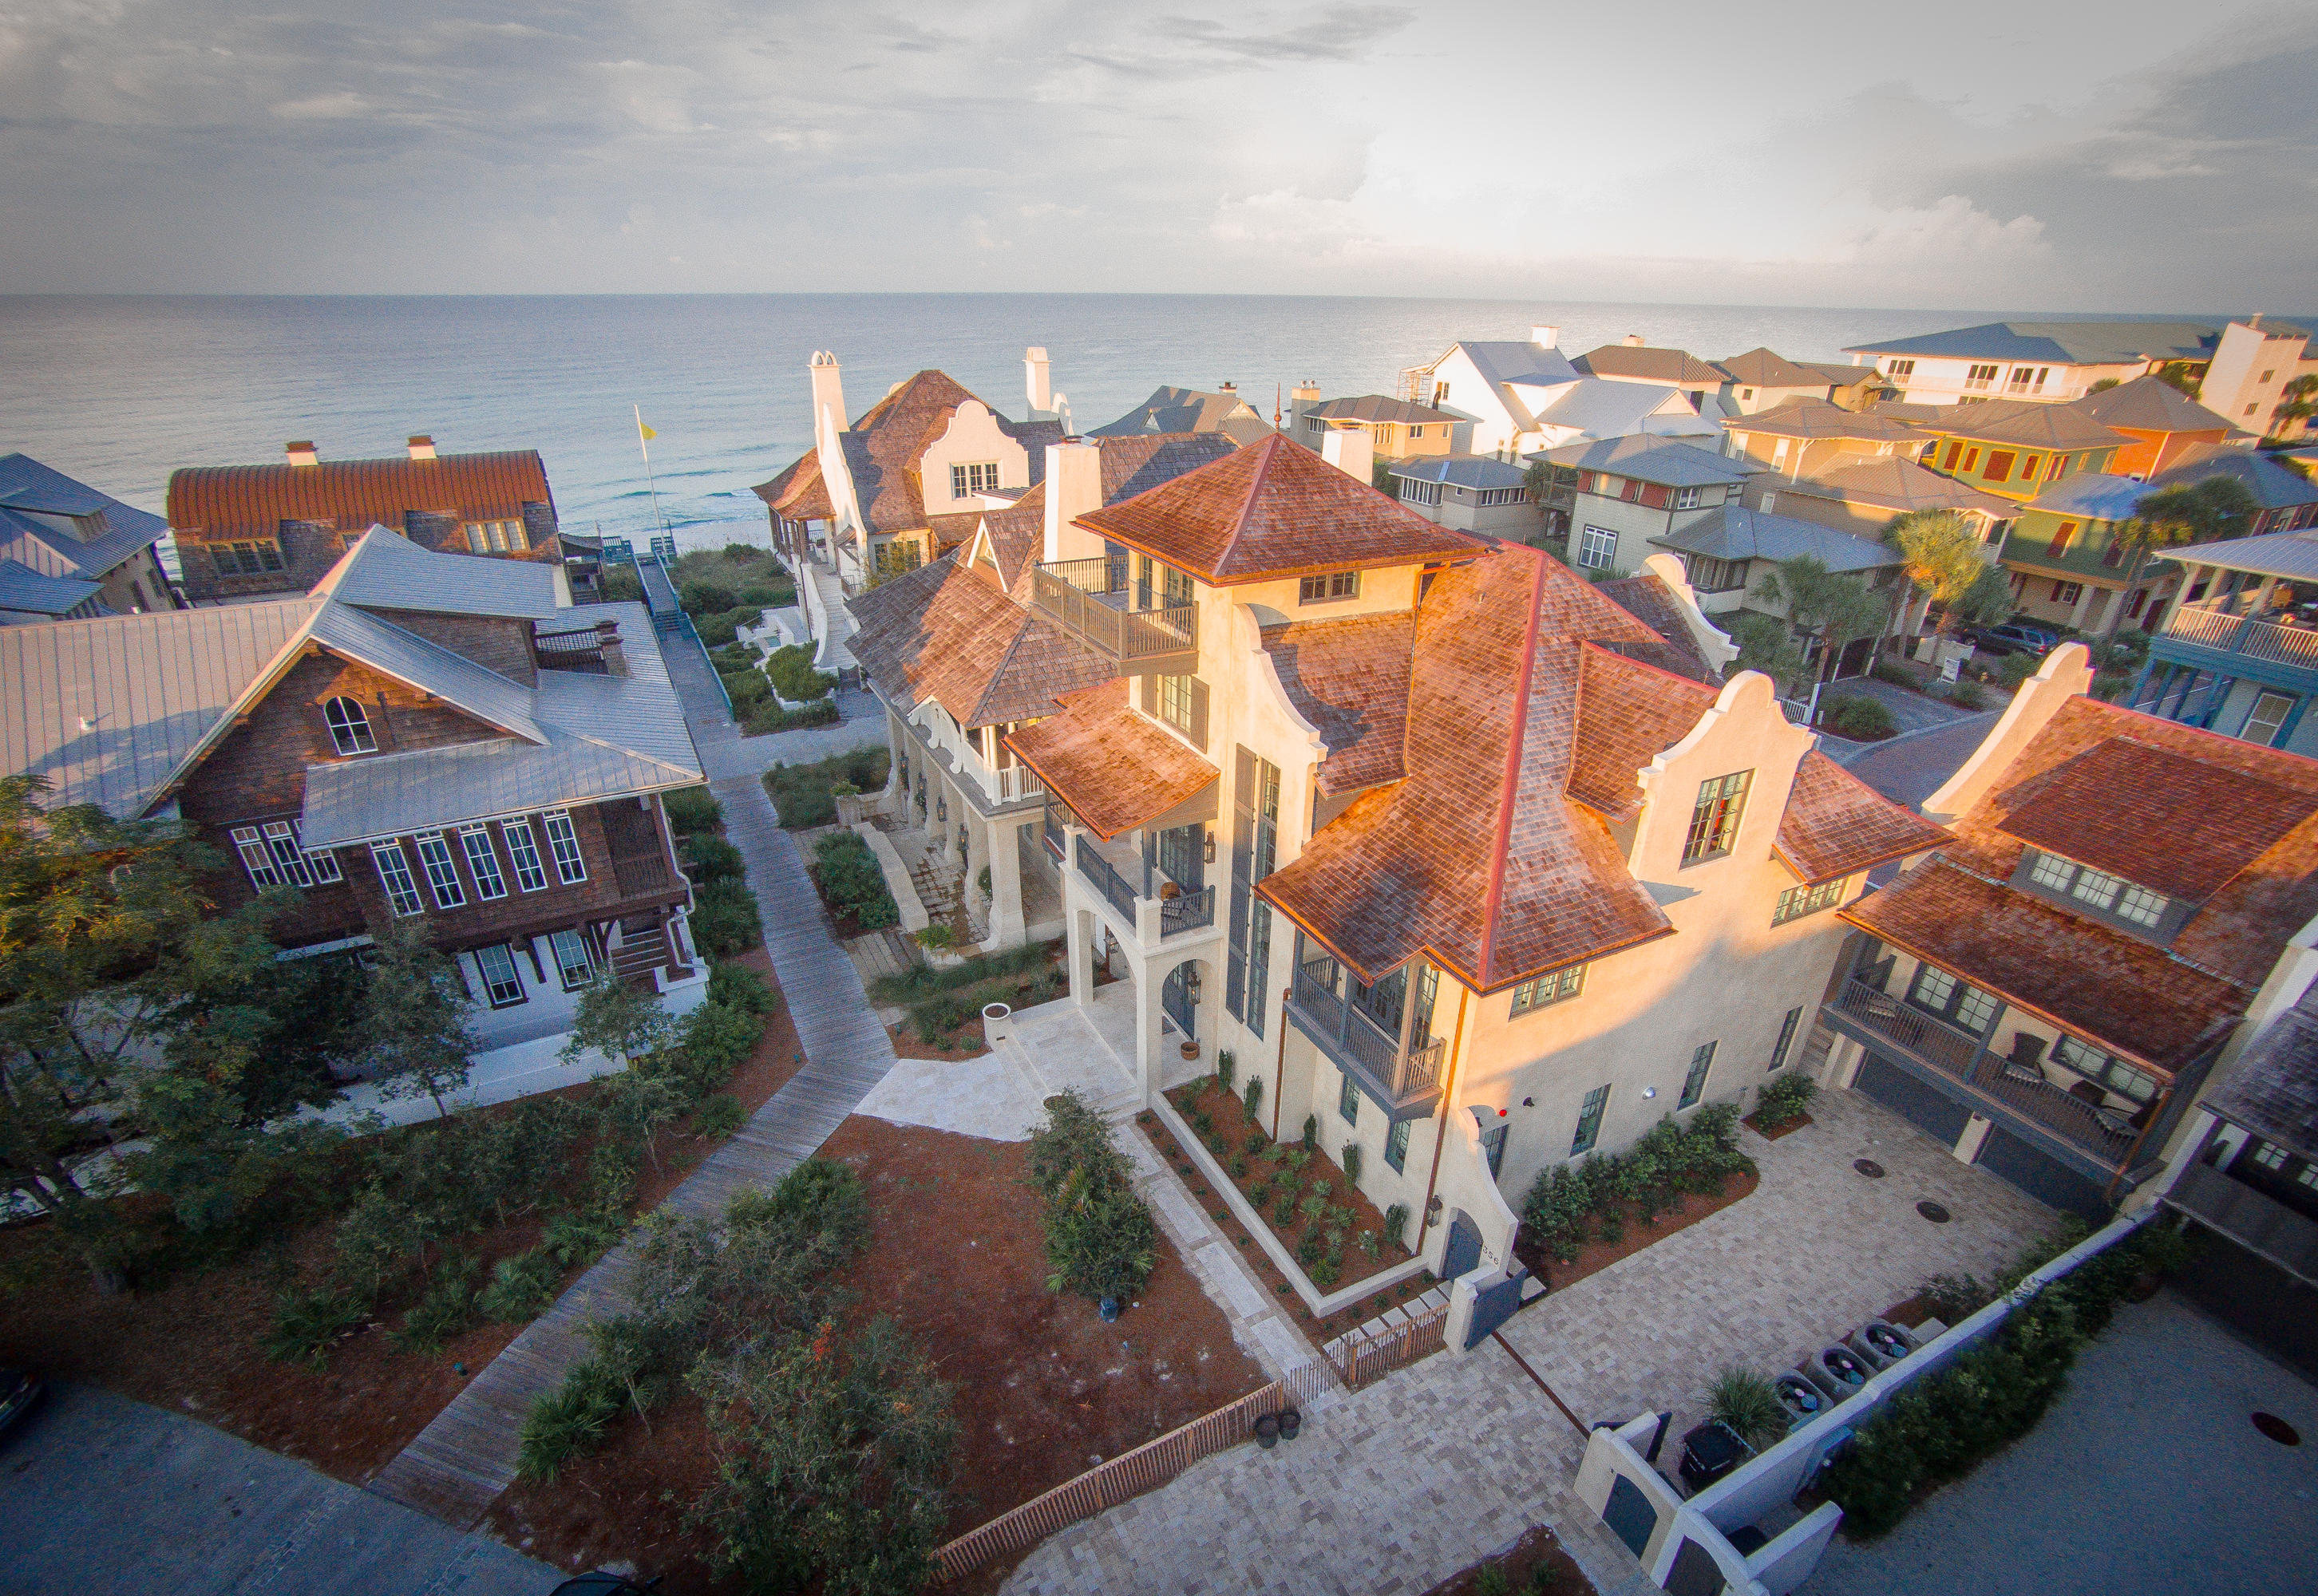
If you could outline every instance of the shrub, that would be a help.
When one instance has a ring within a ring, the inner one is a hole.
[[[526,1323],[551,1306],[561,1269],[553,1251],[544,1244],[498,1262],[491,1280],[475,1298],[475,1307],[484,1318],[497,1323]]]
[[[703,834],[687,837],[681,845],[681,855],[688,874],[697,885],[722,880],[741,878],[745,873],[745,860],[738,847],[719,837]]]
[[[1792,1123],[1804,1115],[1818,1089],[1818,1082],[1810,1076],[1797,1072],[1783,1075],[1765,1085],[1758,1090],[1755,1117],[1757,1124],[1767,1130]]]
[[[968,1023],[971,1014],[963,1002],[954,996],[945,992],[912,1007],[911,1016],[912,1028],[921,1038],[929,1041],[950,1036]]]
[[[1759,1452],[1787,1434],[1790,1418],[1771,1381],[1750,1370],[1728,1364],[1716,1373],[1706,1393],[1709,1415],[1730,1428]]]
[[[1897,723],[1890,710],[1877,700],[1864,697],[1842,695],[1828,698],[1822,706],[1822,725],[1837,735],[1852,740],[1880,740],[1896,734]]]
[[[1873,678],[1890,684],[1910,688],[1919,687],[1918,678],[1896,660],[1883,659],[1874,665],[1870,673]]]
[[[2032,654],[2021,652],[2005,656],[1998,665],[1997,678],[2008,690],[2017,690],[2041,668],[2042,660]]]
[[[1379,1256],[1379,1233],[1373,1229],[1362,1229],[1356,1239],[1357,1243],[1367,1257],[1373,1261]]]
[[[833,697],[809,702],[794,710],[785,711],[768,700],[749,712],[743,722],[743,734],[749,736],[768,735],[794,730],[834,725],[842,721],[841,713]],[[834,819],[833,805],[828,818]],[[826,820],[814,823],[828,823]]]
[[[712,829],[722,823],[721,805],[704,785],[679,789],[665,794],[661,800],[670,825],[680,838]]]
[[[1199,1107],[1194,1109],[1192,1116],[1192,1124],[1195,1130],[1203,1136],[1213,1129],[1214,1120],[1212,1113],[1204,1107]]]
[[[1276,1230],[1287,1230],[1294,1222],[1296,1201],[1294,1191],[1290,1189],[1281,1193],[1275,1200],[1271,1215],[1271,1223]]]
[[[1326,1214],[1329,1205],[1325,1192],[1316,1190],[1307,1194],[1298,1206],[1307,1219],[1316,1223]]]
[[[954,928],[947,923],[930,923],[914,934],[920,945],[927,949],[939,950],[949,948],[957,939]]]
[[[1251,1123],[1255,1121],[1262,1099],[1264,1086],[1262,1079],[1259,1076],[1251,1075],[1246,1083],[1243,1100],[1245,1113]]]
[[[1951,688],[1948,695],[1949,701],[1961,708],[1975,711],[1986,708],[1989,701],[1987,694],[1978,683],[1965,680],[1958,680]]]
[[[746,1009],[720,1003],[710,998],[684,1017],[677,1029],[681,1057],[676,1068],[697,1097],[723,1083],[750,1054],[763,1034],[764,1021]]]
[[[694,943],[710,957],[727,957],[762,944],[762,929],[757,900],[741,880],[728,878],[712,882],[697,889],[690,925]]]
[[[838,1266],[856,1256],[867,1242],[871,1224],[867,1194],[858,1173],[845,1163],[816,1157],[801,1162],[768,1192],[745,1192],[727,1204],[727,1226],[777,1236],[816,1270]]]
[[[1341,1276],[1341,1269],[1338,1260],[1332,1256],[1324,1256],[1309,1265],[1307,1276],[1316,1288],[1325,1293],[1335,1287]]]
[[[473,1259],[461,1256],[444,1260],[419,1301],[406,1313],[404,1324],[393,1333],[393,1340],[404,1349],[427,1353],[439,1352],[445,1342],[464,1331],[474,1321],[475,1296],[472,1282],[477,1268]]]
[[[976,877],[976,890],[982,897],[987,899],[993,896],[993,881],[991,865],[986,864],[979,869]]]
[[[776,649],[768,658],[766,671],[781,697],[794,704],[826,697],[836,684],[837,677],[813,669],[811,650],[793,645]]]
[[[2127,669],[2102,670],[2097,674],[2090,686],[2092,695],[2104,702],[2114,702],[2127,691],[2134,679],[2134,672]]]
[[[760,975],[744,965],[727,961],[718,961],[712,964],[706,996],[708,1001],[759,1016],[768,1016],[778,1011],[778,998]]]
[[[1302,1127],[1301,1139],[1302,1148],[1307,1155],[1316,1149],[1317,1125],[1316,1116],[1308,1115]]]
[[[738,596],[740,605],[769,607],[786,607],[795,604],[797,596],[795,587],[789,584],[757,583],[741,587]]]
[[[1322,1256],[1322,1244],[1316,1231],[1307,1231],[1298,1242],[1294,1251],[1294,1255],[1298,1263],[1309,1270]]]
[[[1267,1145],[1267,1139],[1260,1130],[1253,1130],[1244,1139],[1243,1151],[1251,1156],[1265,1153]]]
[[[799,829],[831,824],[837,818],[831,794],[834,785],[842,782],[861,792],[881,789],[887,782],[890,768],[890,751],[883,744],[854,749],[806,766],[777,765],[763,779],[786,829]],[[833,700],[828,705],[831,715],[836,713]]]
[[[1942,1274],[1927,1278],[1918,1287],[1918,1296],[1930,1315],[1953,1327],[1994,1301],[1996,1291],[1968,1273],[1959,1277]]]
[[[684,612],[696,618],[729,611],[735,607],[738,599],[732,589],[714,583],[699,580],[689,580],[683,583],[679,590],[679,604]]]
[[[895,924],[900,914],[869,845],[858,834],[847,830],[826,835],[816,843],[811,874],[825,903],[835,915],[849,916],[866,929]]]
[[[734,719],[746,722],[760,706],[769,704],[772,695],[771,686],[761,673],[750,669],[719,675]]]
[[[615,1216],[606,1212],[562,1214],[552,1217],[544,1228],[540,1246],[564,1266],[593,1261],[617,1242],[625,1226]]]
[[[748,1120],[749,1113],[739,1098],[728,1093],[717,1093],[710,1096],[693,1114],[692,1127],[695,1134],[712,1139],[721,1140],[730,1136]]]
[[[1233,1153],[1229,1168],[1232,1174],[1235,1179],[1244,1179],[1248,1169],[1247,1156],[1244,1153]]]
[[[1233,1090],[1235,1071],[1235,1057],[1230,1050],[1220,1051],[1217,1056],[1215,1080],[1221,1090],[1227,1093]]]
[[[609,1424],[624,1404],[624,1389],[617,1377],[592,1358],[572,1366],[557,1390],[535,1399],[520,1428],[517,1474],[525,1479],[552,1484],[567,1463],[597,1449]]]
[[[1361,1147],[1357,1143],[1346,1142],[1342,1150],[1342,1167],[1348,1181],[1357,1187],[1361,1174],[1363,1154]]]
[[[336,1287],[286,1291],[276,1301],[272,1325],[265,1344],[267,1358],[279,1362],[304,1361],[319,1367],[325,1361],[328,1348],[340,1335],[363,1324],[370,1315],[369,1305],[352,1292]]]

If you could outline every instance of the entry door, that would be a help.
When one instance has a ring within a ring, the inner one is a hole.
[[[1442,1278],[1451,1281],[1478,1266],[1481,1251],[1481,1235],[1477,1228],[1460,1210],[1453,1215],[1444,1257]]]
[[[1195,1038],[1198,1034],[1196,1024],[1196,1002],[1189,990],[1186,977],[1192,965],[1187,961],[1169,973],[1163,982],[1162,1003],[1163,1011],[1186,1038]]]

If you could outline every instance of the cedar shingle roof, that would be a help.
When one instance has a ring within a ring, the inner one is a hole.
[[[1277,434],[1132,498],[1082,516],[1077,524],[1217,585],[1251,582],[1323,570],[1398,565],[1472,556],[1483,547],[1483,541],[1429,522]]]
[[[926,448],[940,437],[961,405],[980,400],[942,372],[926,369],[907,379],[862,415],[839,439],[862,516],[871,530],[881,533],[910,531],[928,525],[919,465]],[[1029,453],[1030,478],[1035,484],[1044,471],[1044,446],[1062,437],[1058,422],[1014,423],[993,410],[1000,431],[1023,444]]]
[[[1717,677],[1699,650],[1682,617],[1673,592],[1663,579],[1647,572],[1630,577],[1598,582],[1595,588],[1640,620],[1660,641],[1657,647],[1639,642],[1620,644],[1620,652],[1698,682],[1715,683]]]
[[[890,699],[911,704],[930,696],[967,728],[1051,715],[1059,696],[1109,679],[1112,668],[1047,617],[1013,601],[985,568],[969,569],[947,557],[875,587],[849,603],[860,628],[847,646]]]
[[[1060,713],[1007,736],[1007,743],[1088,827],[1105,840],[1142,826],[1198,794],[1218,777],[1218,770],[1180,740],[1128,707],[1126,680],[1115,679],[1067,695]]]
[[[1805,756],[1796,773],[1774,843],[1777,853],[1803,883],[1815,883],[1846,876],[1890,860],[1933,848],[1948,840],[1948,832],[1877,794],[1816,749]]]
[[[441,515],[463,521],[519,518],[526,504],[553,505],[544,464],[536,450],[441,455],[430,461],[402,458],[323,462],[309,466],[277,464],[184,468],[172,474],[166,501],[169,525],[210,542],[248,536],[274,537],[283,520],[317,523],[351,533],[379,524],[403,532],[407,510]]]
[[[1332,797],[1402,778],[1415,623],[1406,613],[1392,613],[1329,621],[1274,625],[1262,629],[1262,642],[1278,677],[1292,703],[1320,734],[1329,751],[1316,775],[1320,792]]]
[[[751,489],[774,512],[787,520],[832,519],[834,512],[822,471],[817,450],[810,450],[776,477]]]
[[[1717,690],[1595,648],[1581,651],[1577,730],[1567,785],[1568,795],[1616,823],[1630,821],[1640,813],[1644,797],[1634,777],[1658,754],[1687,734],[1716,700]]]

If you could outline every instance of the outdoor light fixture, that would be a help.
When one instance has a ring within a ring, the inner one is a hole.
[[[1214,831],[1210,829],[1204,833],[1204,843],[1203,856],[1204,862],[1211,864],[1215,862],[1217,857],[1217,842]]]
[[[1640,1095],[1646,1099],[1654,1098],[1657,1095],[1657,1089],[1653,1086],[1644,1088]]]
[[[1187,1000],[1195,1005],[1199,998],[1200,980],[1198,969],[1195,964],[1186,971],[1182,985]]]

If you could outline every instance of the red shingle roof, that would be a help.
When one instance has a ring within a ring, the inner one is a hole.
[[[1154,820],[1217,779],[1218,770],[1183,742],[1128,707],[1126,680],[1117,679],[1068,695],[1060,713],[1008,736],[1007,744],[1091,829],[1106,840]]]
[[[1824,755],[1813,750],[1801,760],[1790,792],[1774,847],[1803,883],[1815,883],[1846,876],[1884,862],[1935,847],[1950,839],[1946,831],[1877,794]]]
[[[1315,571],[1397,565],[1469,557],[1485,546],[1481,540],[1433,524],[1277,434],[1130,499],[1079,516],[1077,524],[1218,586],[1271,579]]]
[[[799,521],[833,518],[834,512],[822,472],[817,451],[809,451],[772,480],[751,489],[774,512],[786,519]]]
[[[966,728],[1052,715],[1059,696],[1109,679],[1112,668],[1047,617],[1013,601],[986,568],[969,569],[946,558],[875,587],[849,604],[860,626],[848,648],[890,698],[910,704],[930,696]]]
[[[283,520],[329,525],[341,531],[360,531],[378,524],[403,533],[409,510],[464,520],[519,519],[526,504],[553,505],[546,472],[536,450],[442,455],[430,461],[402,458],[325,462],[307,466],[279,464],[184,468],[172,474],[166,500],[169,525],[211,542],[238,537],[274,536]]]
[[[1413,617],[1404,612],[1263,627],[1261,636],[1276,674],[1292,703],[1319,732],[1330,751],[1318,767],[1316,781],[1321,793],[1333,797],[1402,777],[1414,633]]]

